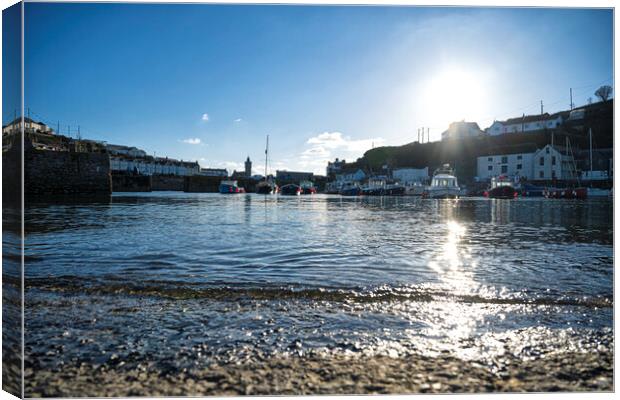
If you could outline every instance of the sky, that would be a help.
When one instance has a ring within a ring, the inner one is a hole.
[[[419,127],[430,128],[430,141],[438,140],[451,121],[463,120],[477,122],[483,130],[494,120],[539,113],[542,99],[545,113],[569,109],[571,86],[575,105],[585,104],[601,84],[613,85],[613,15],[610,9],[484,8],[368,6],[280,6],[242,5],[25,3],[25,105],[33,117],[75,137],[79,124],[81,137],[142,148],[150,154],[200,162],[201,166],[242,170],[247,155],[254,161],[253,173],[263,173],[266,134],[270,139],[270,174],[277,169],[310,171],[324,175],[327,162],[337,157],[352,161],[374,146],[400,145],[416,141]],[[11,119],[15,110],[7,103],[3,108],[3,123]]]

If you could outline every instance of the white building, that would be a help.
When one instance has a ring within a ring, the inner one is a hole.
[[[479,181],[489,180],[493,177],[502,175],[516,181],[522,178],[532,181],[540,180],[567,179],[575,179],[575,170],[573,157],[565,155],[561,148],[548,145],[543,148],[530,153],[522,153],[482,156],[477,158],[477,177]]]
[[[343,183],[347,183],[360,182],[364,179],[365,179],[366,175],[361,169],[358,169],[358,170],[341,174],[337,174],[336,177],[336,181]]]
[[[18,133],[22,128],[23,125],[25,127],[25,131],[34,132],[53,134],[53,130],[43,122],[37,122],[28,117],[24,117],[24,124],[22,124],[21,118],[17,118],[2,128],[3,135],[14,133]]]
[[[448,129],[442,133],[442,140],[451,139],[460,139],[470,137],[476,137],[484,133],[479,127],[477,123],[471,122],[460,121],[458,122],[454,122],[450,124]]]
[[[532,115],[509,119],[505,121],[495,121],[487,130],[490,135],[493,136],[509,133],[525,132],[534,131],[545,129],[554,129],[560,126],[564,122],[564,118],[560,112],[549,116],[548,112],[540,115]]]
[[[346,163],[347,162],[343,159],[344,160],[339,160],[337,157],[334,162],[329,162],[328,160],[328,164],[326,168],[326,176],[330,176],[330,174],[335,174],[333,175],[340,173],[340,172]]]
[[[406,168],[396,169],[392,171],[392,177],[403,185],[410,186],[416,183],[423,183],[429,180],[428,166],[422,169]]]
[[[107,144],[106,147],[107,151],[112,155],[123,155],[131,157],[146,157],[146,153],[144,150],[134,147],[119,145]]]
[[[155,175],[153,174],[183,176],[196,175],[200,174],[200,165],[196,162],[187,162],[164,158],[154,158],[150,157],[142,158],[135,158],[111,155],[110,158],[110,167],[112,171],[132,173],[137,173],[143,175]]]
[[[489,180],[493,177],[503,175],[508,176],[517,180],[522,176],[529,180],[533,180],[534,176],[533,167],[533,161],[534,153],[514,153],[516,154],[492,155],[483,156],[477,158],[477,176],[479,180]]]
[[[200,175],[206,176],[221,177],[228,177],[228,173],[226,169],[208,168],[201,168],[200,171]]]
[[[558,179],[563,180],[576,178],[576,170],[573,157],[565,154],[565,150],[557,146],[548,145],[537,152],[534,156],[534,180],[547,180]]]

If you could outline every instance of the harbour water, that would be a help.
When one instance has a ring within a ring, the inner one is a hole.
[[[142,369],[163,375],[177,375],[228,363],[258,363],[269,357],[363,357],[448,356],[474,363],[500,375],[517,361],[539,359],[564,353],[613,354],[613,202],[607,199],[578,201],[537,199],[499,200],[482,199],[436,200],[407,197],[347,198],[325,195],[287,197],[250,194],[230,195],[162,192],[139,194],[115,194],[110,201],[73,203],[30,203],[26,209],[25,359],[27,390],[38,394],[36,376],[44,370],[50,377],[83,367],[118,372]],[[5,243],[13,233],[5,230]]]

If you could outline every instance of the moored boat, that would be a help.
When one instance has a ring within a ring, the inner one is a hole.
[[[485,197],[500,199],[512,199],[517,198],[518,194],[511,181],[502,176],[496,177],[491,178],[491,186],[485,193]]]
[[[398,184],[390,184],[385,187],[384,191],[384,195],[391,196],[400,196],[405,195],[406,191],[406,187]]]
[[[359,196],[361,193],[361,188],[356,184],[348,184],[350,185],[345,185],[340,189],[339,194],[343,196]]]
[[[221,181],[219,187],[219,192],[222,194],[230,194],[245,193],[245,189],[241,187],[238,187],[238,184],[236,180],[224,180],[226,181]]]
[[[272,176],[268,176],[268,165],[269,157],[268,159],[269,141],[269,134],[266,138],[265,159],[265,177],[263,181],[259,182],[256,186],[256,194],[262,194],[266,195],[273,194],[278,192],[278,187],[273,180]]]
[[[453,171],[447,163],[444,166],[436,170],[431,181],[431,185],[427,187],[423,194],[423,197],[428,198],[458,198],[461,193],[460,187],[458,185],[457,179]]]
[[[405,194],[413,196],[422,196],[426,188],[425,186],[417,182],[413,184],[405,187]]]
[[[381,196],[385,194],[385,181],[381,179],[377,179],[371,178],[366,185],[360,188],[360,195],[371,196]]]
[[[578,187],[576,188],[546,188],[543,192],[544,197],[548,198],[557,199],[586,199],[588,196],[588,192],[587,188],[583,187]]]
[[[307,195],[308,194],[315,194],[317,193],[316,186],[315,188],[313,182],[309,181],[302,181],[304,182],[300,182],[301,192],[301,194]]]
[[[526,183],[521,186],[520,195],[523,197],[543,197],[545,188],[531,184],[527,183]]]
[[[280,189],[280,194],[283,195],[300,195],[302,190],[300,186],[295,184],[286,184],[288,185],[283,185]]]
[[[273,181],[269,180],[263,180],[256,185],[256,193],[259,194],[265,194],[265,195],[277,193],[278,191],[278,187]]]

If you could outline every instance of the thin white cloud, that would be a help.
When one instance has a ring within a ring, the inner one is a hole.
[[[307,148],[301,153],[298,161],[298,165],[303,168],[309,169],[318,174],[325,174],[325,169],[327,162],[332,160],[337,157],[343,159],[348,159],[352,161],[363,155],[363,153],[375,146],[383,144],[386,141],[382,138],[354,139],[348,136],[344,136],[341,132],[323,132],[308,139],[305,144]]]
[[[190,138],[182,140],[183,143],[194,145],[198,145],[201,144],[201,139],[199,138]]]
[[[234,122],[239,123],[243,121],[243,120],[242,118],[238,118],[234,120]]]
[[[209,121],[209,115],[207,113],[203,113],[201,118],[203,122],[204,121]]]

